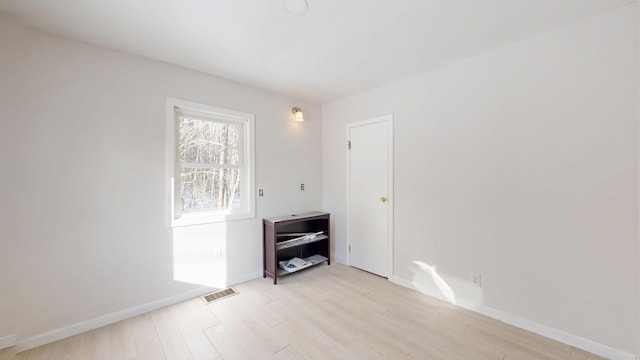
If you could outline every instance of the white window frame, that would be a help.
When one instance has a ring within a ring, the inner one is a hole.
[[[168,98],[166,104],[167,123],[166,154],[166,165],[167,191],[168,197],[167,206],[168,226],[175,227],[255,218],[255,168],[254,141],[255,115],[243,112],[172,98]],[[179,174],[180,168],[177,157],[177,124],[178,118],[176,110],[186,114],[200,114],[201,119],[241,124],[244,129],[242,143],[243,164],[241,168],[241,186],[240,190],[242,206],[240,210],[206,211],[182,214],[176,206],[180,201],[180,178]]]

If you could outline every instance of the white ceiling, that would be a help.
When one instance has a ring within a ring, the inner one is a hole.
[[[0,0],[0,10],[15,15],[26,25],[61,35],[171,63],[321,104],[433,68],[437,66],[549,30],[570,22],[635,2],[630,0],[308,0],[308,13],[303,16],[292,15],[282,9],[280,0]]]

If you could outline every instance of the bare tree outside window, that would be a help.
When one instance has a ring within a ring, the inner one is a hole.
[[[167,204],[168,226],[173,227],[185,226],[255,218],[255,132],[255,115],[249,113],[167,97],[166,107],[167,115],[167,131],[166,166],[168,198]]]
[[[242,157],[242,127],[237,124],[196,119],[186,116],[180,116],[177,120],[178,140],[177,159],[180,166],[180,175],[181,213],[189,213],[207,211],[234,210],[242,208],[240,200]]]

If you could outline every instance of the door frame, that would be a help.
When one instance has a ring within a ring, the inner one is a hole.
[[[393,141],[393,113],[346,124],[346,138],[347,144],[350,144],[350,133],[352,128],[383,122],[387,122],[388,138],[388,211],[388,227],[387,250],[388,254],[387,265],[387,279],[391,281],[394,274],[394,240],[393,233],[394,205],[395,201],[393,191],[394,187],[393,182],[394,157],[393,148],[394,150]],[[346,259],[347,265],[351,266],[349,247],[350,243],[349,234],[350,194],[351,192],[350,185],[351,156],[348,148],[346,154],[346,211],[345,238],[346,236],[345,247]]]

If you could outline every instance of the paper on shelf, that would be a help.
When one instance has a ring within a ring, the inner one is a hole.
[[[296,257],[293,258],[287,261],[280,261],[279,264],[281,268],[288,272],[292,272],[297,271],[312,265],[312,263]]]

